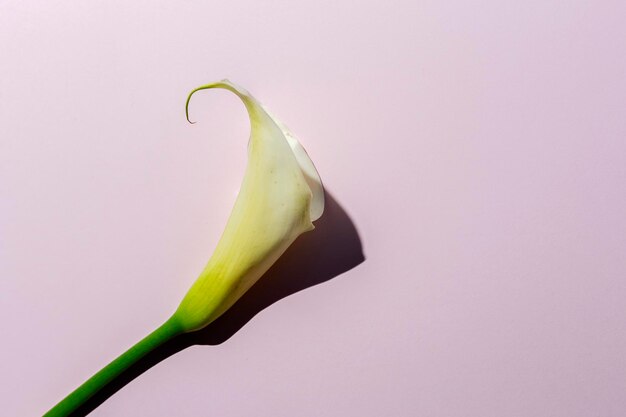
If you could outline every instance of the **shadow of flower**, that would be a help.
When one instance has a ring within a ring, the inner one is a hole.
[[[195,332],[182,335],[164,344],[144,357],[96,394],[72,415],[77,416],[85,416],[134,379],[163,360],[192,345],[217,345],[225,342],[250,321],[256,314],[280,300],[290,295],[332,279],[362,263],[365,259],[360,238],[353,222],[345,211],[327,191],[324,215],[315,224],[315,230],[299,237],[260,280],[232,307],[222,316],[205,328]]]

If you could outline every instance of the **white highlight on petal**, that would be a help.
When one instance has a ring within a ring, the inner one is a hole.
[[[257,103],[280,129],[288,143],[298,163],[312,194],[312,197],[309,212],[310,220],[314,221],[320,218],[323,214],[325,203],[324,188],[319,174],[310,157],[295,135],[291,132],[289,128],[276,117],[262,104],[256,99],[244,88],[234,83],[227,79],[220,81],[231,87],[237,94]]]
[[[306,181],[310,188],[312,193],[312,198],[309,212],[311,222],[319,219],[323,214],[325,202],[323,185],[320,176],[311,159],[302,145],[285,124],[278,119],[264,106],[261,106],[281,130],[290,146],[303,173]]]

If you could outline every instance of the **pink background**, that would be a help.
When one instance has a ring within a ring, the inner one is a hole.
[[[81,382],[167,318],[208,259],[224,225],[244,171],[248,124],[243,106],[227,91],[203,92],[192,101],[193,127],[184,121],[185,94],[196,85],[227,77],[249,89],[300,136],[336,201],[348,213],[338,225],[326,228],[284,267],[296,287],[254,312],[222,344],[189,346],[148,369],[93,411],[94,416],[578,416],[626,416],[626,8],[623,1],[365,1],[233,1],[229,2],[163,1],[0,1],[0,6],[0,313],[3,318],[0,352],[0,402],[5,416],[39,416]],[[366,260],[353,258],[359,240],[348,219],[357,229]]]

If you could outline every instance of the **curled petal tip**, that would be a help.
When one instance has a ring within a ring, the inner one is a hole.
[[[190,120],[189,115],[189,103],[192,96],[197,90],[195,89],[188,95],[185,106],[185,110],[186,120],[191,124],[195,124],[196,122]]]
[[[188,96],[186,101],[185,108],[185,112],[187,121],[191,124],[195,124],[196,122],[195,121],[191,121],[189,117],[189,104],[191,99],[194,94],[198,91],[215,87],[215,84],[208,84],[196,88],[191,91]]]

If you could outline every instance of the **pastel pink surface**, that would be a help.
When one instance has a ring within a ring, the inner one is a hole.
[[[346,209],[359,231],[367,260],[345,274],[282,299],[259,313],[229,340],[217,346],[195,346],[179,352],[145,372],[96,409],[93,416],[552,416],[626,416],[626,52],[623,2],[506,2],[489,0],[481,2],[335,2],[109,2],[3,1],[0,5],[0,312],[3,316],[0,385],[3,416],[39,416],[104,365],[167,318],[208,259],[229,214],[243,172],[248,126],[244,108],[228,91],[203,92],[192,101],[193,127],[184,120],[184,99],[192,87],[226,77],[246,87],[299,136],[336,200]]]

